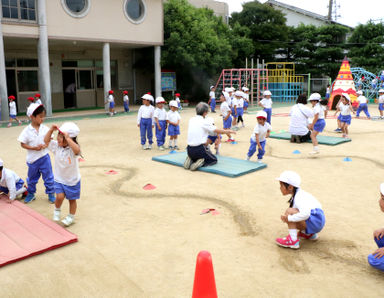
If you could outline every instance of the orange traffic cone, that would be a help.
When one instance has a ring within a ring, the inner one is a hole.
[[[218,298],[217,293],[214,274],[212,261],[211,254],[207,251],[202,251],[198,254],[197,258],[194,283],[192,298]]]

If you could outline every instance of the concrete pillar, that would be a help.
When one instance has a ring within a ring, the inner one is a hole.
[[[51,93],[50,70],[49,56],[48,43],[47,24],[46,11],[46,0],[37,0],[38,16],[39,31],[38,50],[39,72],[40,86],[40,90],[42,101],[45,106],[47,113],[48,117],[52,116],[52,104]]]
[[[103,75],[104,95],[104,100],[105,102],[108,95],[109,90],[111,90],[111,81],[110,62],[110,44],[108,43],[104,43],[103,48]],[[106,111],[108,111],[109,107],[109,106],[108,102],[105,106]]]
[[[155,96],[157,97],[162,96],[161,81],[161,47],[159,46],[155,46],[154,52],[155,78]]]
[[[9,114],[7,84],[6,78],[5,59],[4,50],[3,37],[1,21],[2,17],[0,13],[0,89],[1,113],[0,120],[4,121],[8,121],[9,119]]]

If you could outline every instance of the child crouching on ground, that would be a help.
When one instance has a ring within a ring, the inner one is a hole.
[[[77,200],[80,199],[81,179],[78,162],[78,158],[80,155],[80,147],[77,142],[77,137],[80,131],[77,125],[71,122],[64,123],[59,129],[56,125],[52,126],[43,140],[55,157],[54,170],[54,174],[56,198],[53,219],[55,221],[59,221],[61,217],[61,206],[65,197],[69,202],[69,214],[61,221],[65,226],[69,226],[74,223],[74,219],[77,208]],[[58,130],[57,141],[51,139],[52,135],[55,130]]]
[[[24,185],[24,181],[14,172],[13,171],[3,167],[3,162],[0,158],[0,191],[9,196],[8,197],[7,202],[12,203],[19,195],[23,194],[24,197],[26,194],[26,188]]]
[[[267,122],[267,113],[263,111],[259,111],[256,116],[258,122],[255,127],[252,135],[250,141],[250,145],[246,160],[250,160],[250,159],[256,151],[256,146],[258,149],[258,161],[260,164],[265,153],[266,138],[268,138],[272,129],[271,125]]]
[[[318,240],[318,234],[323,228],[325,224],[325,217],[320,203],[310,194],[300,188],[301,180],[300,176],[296,173],[292,171],[284,171],[277,180],[280,182],[280,190],[283,195],[291,195],[289,202],[290,205],[285,214],[281,216],[281,220],[288,225],[289,235],[284,238],[276,238],[276,244],[283,247],[295,249],[300,248],[300,242],[299,238],[310,240]],[[296,233],[298,229],[300,233]]]

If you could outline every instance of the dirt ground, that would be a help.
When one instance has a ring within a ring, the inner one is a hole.
[[[76,121],[82,131],[79,138],[85,162],[81,162],[82,192],[75,224],[67,229],[79,236],[79,242],[0,268],[0,292],[2,297],[191,297],[196,259],[199,250],[208,250],[212,254],[218,293],[219,297],[382,297],[384,291],[383,274],[369,267],[366,256],[376,249],[372,234],[374,230],[383,226],[384,216],[378,206],[379,184],[384,181],[383,147],[384,143],[384,121],[353,120],[350,129],[351,142],[333,147],[320,145],[321,155],[314,157],[309,156],[312,144],[292,144],[284,140],[268,139],[265,160],[268,165],[266,169],[237,178],[229,178],[202,172],[190,172],[178,167],[151,161],[152,156],[164,154],[156,149],[149,151],[141,150],[135,114],[102,119],[87,119]],[[276,177],[284,170],[296,170],[302,177],[302,188],[310,192],[322,203],[328,221],[317,242],[301,241],[301,248],[297,251],[280,248],[274,243],[275,237],[287,236],[287,227],[280,220],[289,198],[281,195]],[[25,152],[16,140],[23,127],[1,128],[0,155],[6,166],[17,172],[22,178],[26,178]],[[244,127],[236,137],[238,144],[222,144],[221,155],[244,159],[249,146],[249,139],[256,121],[255,114],[246,114]],[[29,206],[50,219],[54,207],[48,203],[43,184],[40,179],[36,201]],[[188,120],[195,114],[193,109],[182,110],[180,147],[185,148]],[[272,120],[273,131],[288,130],[289,117],[274,116]],[[327,126],[323,135],[335,135],[336,119],[327,119]],[[220,215],[199,215],[204,208],[216,208]],[[274,108],[274,113],[287,113],[288,107]],[[156,190],[142,190],[148,182],[156,186]],[[218,126],[223,126],[218,112],[214,117]],[[371,114],[378,115],[377,106],[370,107]],[[118,171],[118,175],[105,175],[111,169]],[[69,204],[64,201],[63,212],[65,216]],[[343,162],[344,157],[350,157],[353,162]],[[291,154],[296,148],[301,154]]]

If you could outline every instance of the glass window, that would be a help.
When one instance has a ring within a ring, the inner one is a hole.
[[[62,4],[66,12],[70,15],[74,17],[84,17],[88,12],[90,8],[90,1],[88,0],[62,0]]]
[[[78,60],[77,63],[78,67],[93,67],[94,65],[94,64],[93,60]]]
[[[35,91],[39,90],[38,85],[38,74],[37,70],[26,70],[24,71],[18,71],[17,74],[19,89],[20,92],[31,91]]]
[[[62,67],[77,67],[77,61],[62,61]]]
[[[38,60],[36,59],[17,59],[17,66],[20,67],[38,67]]]
[[[7,59],[6,57],[5,62],[6,67],[14,67],[16,66],[16,62],[15,59]]]
[[[79,76],[78,89],[81,90],[93,89],[92,82],[92,71],[90,70],[80,70],[79,72]]]
[[[143,0],[126,0],[125,5],[125,13],[129,20],[135,23],[139,23],[144,20],[145,14],[145,6]]]
[[[36,11],[35,13],[36,5],[35,0],[2,0],[1,2],[2,6],[3,18],[8,18],[22,20],[30,20],[35,21],[36,19]]]

